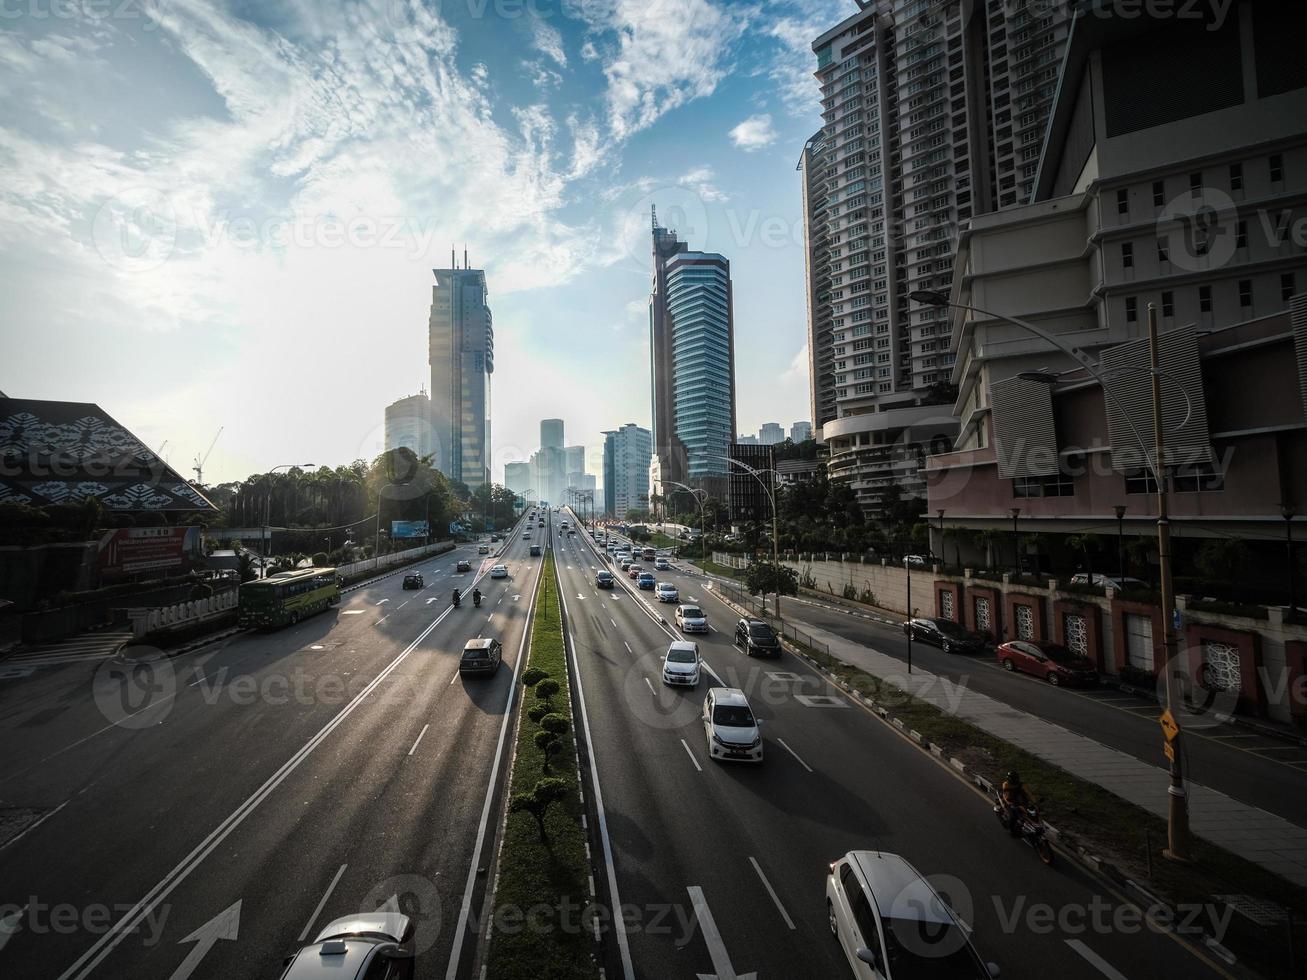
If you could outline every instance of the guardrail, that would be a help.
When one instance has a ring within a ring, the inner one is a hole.
[[[230,589],[205,599],[191,600],[166,606],[143,609],[122,609],[131,624],[134,636],[138,638],[157,631],[193,626],[229,615],[238,608],[238,590]]]
[[[382,569],[395,565],[410,562],[434,554],[442,553],[453,549],[454,541],[441,541],[433,544],[391,553],[368,559],[337,566],[337,571],[344,577],[363,572]]]

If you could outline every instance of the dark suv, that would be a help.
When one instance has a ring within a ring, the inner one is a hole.
[[[746,655],[753,656],[779,657],[782,649],[780,642],[775,633],[768,623],[760,620],[742,618],[737,622],[734,639],[736,644],[744,647]]]
[[[404,576],[402,585],[403,589],[420,589],[424,588],[424,579],[421,573],[409,573]]]
[[[945,653],[977,654],[985,652],[990,642],[984,635],[970,631],[949,619],[917,617],[904,622],[904,632],[914,640],[923,642],[939,647]]]

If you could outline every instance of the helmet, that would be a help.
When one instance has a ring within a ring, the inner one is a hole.
[[[1007,772],[1005,779],[1011,786],[1021,786],[1021,778],[1018,772],[1013,770]]]

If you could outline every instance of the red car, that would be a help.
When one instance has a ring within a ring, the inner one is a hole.
[[[1064,684],[1075,685],[1079,684],[1092,685],[1098,683],[1098,673],[1092,661],[1069,650],[1063,646],[1051,644],[1039,644],[1028,641],[1010,641],[997,647],[997,656],[1000,666],[1009,671],[1019,670],[1045,679],[1054,686]]]

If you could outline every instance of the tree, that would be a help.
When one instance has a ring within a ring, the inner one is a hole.
[[[1195,565],[1202,576],[1211,581],[1233,582],[1238,578],[1248,562],[1248,548],[1241,539],[1212,539],[1205,542],[1200,549],[1195,559]]]
[[[1087,576],[1089,584],[1095,584],[1093,567],[1094,557],[1100,551],[1100,541],[1099,536],[1091,532],[1086,532],[1081,534],[1069,536],[1066,540],[1067,547],[1081,552],[1084,556]]]
[[[565,799],[569,793],[566,782],[556,777],[546,777],[538,780],[531,791],[517,794],[510,799],[509,808],[510,813],[526,812],[530,814],[536,822],[541,843],[548,843],[548,838],[545,822],[547,812],[550,806]]]
[[[781,595],[798,595],[798,576],[794,569],[784,565],[778,566],[770,562],[752,562],[745,571],[745,586],[751,593],[760,595],[779,590]]]
[[[550,773],[550,758],[561,749],[562,745],[560,737],[552,732],[546,731],[537,731],[534,736],[534,743],[543,755],[543,769],[545,773]]]

